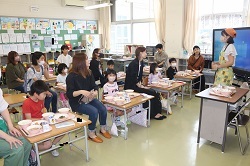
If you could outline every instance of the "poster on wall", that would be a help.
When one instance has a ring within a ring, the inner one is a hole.
[[[50,20],[50,30],[63,30],[63,20]]]
[[[75,20],[64,20],[64,29],[67,30],[75,30]]]
[[[86,21],[80,20],[76,20],[76,30],[86,30]]]
[[[18,18],[10,17],[1,17],[1,21],[2,29],[5,30],[10,29],[19,30],[19,22]]]
[[[49,19],[36,19],[36,30],[48,30],[50,26],[50,24]]]
[[[33,18],[19,18],[20,28],[20,30],[30,30],[35,29],[35,19]]]
[[[97,30],[97,21],[87,21],[87,30]]]

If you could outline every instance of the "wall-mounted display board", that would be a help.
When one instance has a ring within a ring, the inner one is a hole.
[[[7,55],[9,51],[16,51],[20,54],[33,52],[38,51],[46,52],[60,50],[61,46],[67,41],[74,47],[76,46],[80,46],[82,42],[82,34],[98,34],[98,25],[97,21],[75,20],[50,19],[36,18],[26,18],[4,17],[0,17],[0,56]]]

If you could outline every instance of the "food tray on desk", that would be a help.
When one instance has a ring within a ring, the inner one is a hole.
[[[232,96],[235,92],[233,92],[229,95],[231,96],[228,96],[216,93],[211,90],[210,89],[209,94],[217,96],[224,97],[231,98]]]
[[[45,131],[43,131],[42,127],[39,132],[35,134],[29,134],[29,132],[28,131],[24,129],[19,126],[19,128],[25,136],[30,137],[32,137],[40,135],[51,131],[52,129],[51,125],[50,127],[49,125],[49,130]]]
[[[68,117],[61,120],[56,120],[55,123],[48,123],[51,125],[57,124],[63,122],[70,120],[76,117],[75,116],[75,115],[71,113],[68,113]],[[57,114],[58,114],[60,113],[56,113],[54,116]]]

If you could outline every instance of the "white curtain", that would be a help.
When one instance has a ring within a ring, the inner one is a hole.
[[[192,47],[194,46],[196,37],[196,33],[198,32],[199,12],[198,14],[199,4],[198,0],[186,0],[185,3],[185,15],[184,20],[185,18],[185,23],[184,28],[185,26],[184,32],[184,36],[183,45],[184,49],[185,49],[190,53],[192,53]]]
[[[246,23],[247,26],[250,26],[250,0],[248,2],[247,14]]]
[[[166,35],[166,0],[154,0],[154,8],[155,22],[156,32],[158,40],[158,41],[164,45],[165,45]]]
[[[102,48],[107,49],[105,50],[110,50],[110,40],[111,24],[111,18],[110,7],[103,7],[105,8],[100,8],[99,15],[99,34],[103,35],[101,37],[101,44]]]

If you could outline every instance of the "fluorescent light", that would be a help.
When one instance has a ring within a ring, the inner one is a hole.
[[[102,4],[98,4],[84,7],[84,9],[88,10],[100,8],[105,7],[111,6],[114,4],[110,3],[100,3]]]

